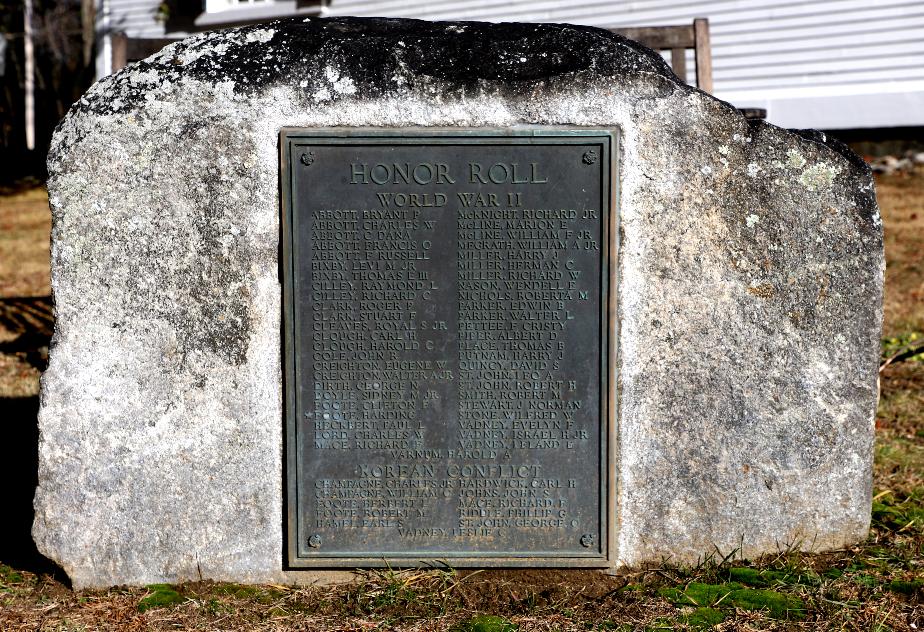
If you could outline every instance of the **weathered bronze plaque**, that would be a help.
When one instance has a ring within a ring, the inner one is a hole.
[[[613,395],[608,367],[611,352],[609,277],[613,253],[616,133],[582,129],[400,131],[286,129],[281,136],[283,256],[287,431],[288,560],[291,567],[371,566],[441,559],[455,566],[608,566],[611,537],[613,473],[609,470],[609,421]]]

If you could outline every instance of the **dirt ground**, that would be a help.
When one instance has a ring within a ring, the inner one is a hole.
[[[716,555],[691,568],[667,564],[627,570],[615,577],[584,571],[483,571],[466,573],[447,568],[398,572],[380,571],[359,574],[355,583],[333,588],[235,585],[206,582],[181,585],[74,592],[68,587],[66,577],[36,551],[28,534],[32,519],[31,500],[36,483],[36,423],[38,379],[45,362],[53,322],[49,296],[48,261],[49,215],[44,190],[37,188],[0,197],[0,410],[6,434],[0,448],[9,511],[0,517],[0,630],[448,630],[487,632],[543,630],[655,630],[684,629],[747,630],[924,630],[924,353],[924,225],[924,171],[880,178],[877,188],[885,226],[887,264],[881,401],[878,414],[873,523],[868,540],[852,549],[811,555],[786,549],[758,561]]]

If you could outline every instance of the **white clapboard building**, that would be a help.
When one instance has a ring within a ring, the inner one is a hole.
[[[100,39],[98,71],[101,76],[112,72],[112,37],[119,32],[130,38],[178,37],[189,32],[291,15],[408,17],[431,20],[566,22],[610,28],[691,24],[694,18],[708,18],[711,36],[714,95],[739,107],[766,108],[768,121],[786,127],[831,129],[924,126],[924,0],[552,0],[268,0],[205,0],[182,16],[171,15],[170,3],[159,0],[97,0]],[[686,66],[693,72],[692,58]]]

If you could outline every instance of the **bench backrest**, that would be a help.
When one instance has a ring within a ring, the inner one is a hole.
[[[131,38],[121,33],[114,33],[111,38],[112,72],[114,73],[122,69],[129,63],[141,60],[160,51],[163,47],[178,40],[165,38]]]
[[[706,92],[713,93],[711,50],[708,19],[696,18],[692,25],[618,28],[608,29],[636,41],[654,50],[671,50],[671,66],[677,76],[686,81],[686,63],[685,50],[694,49],[695,73],[696,86]]]

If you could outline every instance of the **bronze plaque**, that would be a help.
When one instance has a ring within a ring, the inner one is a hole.
[[[468,131],[287,129],[281,133],[282,217],[286,389],[287,537],[290,568],[413,564],[440,559],[454,566],[609,566],[612,476],[608,440],[611,405],[609,276],[613,250],[616,135],[611,131],[581,129],[472,130]]]

